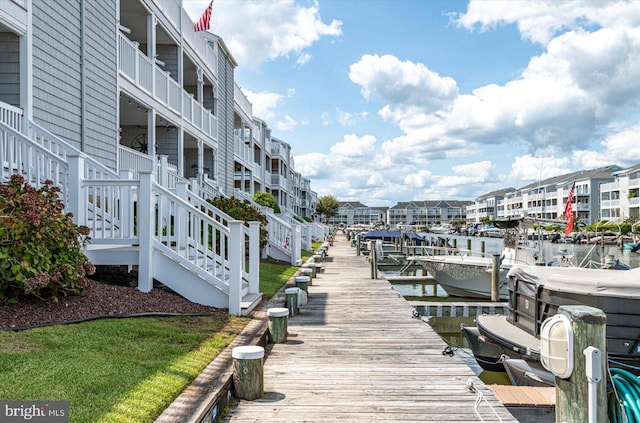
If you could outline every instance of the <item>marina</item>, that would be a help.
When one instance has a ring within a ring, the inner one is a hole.
[[[272,422],[295,421],[317,422],[338,421],[378,421],[401,422],[436,421],[489,421],[518,422],[497,399],[493,393],[459,357],[441,354],[447,345],[429,325],[412,315],[412,306],[383,279],[371,279],[365,256],[357,257],[342,235],[338,235],[323,266],[323,270],[308,288],[308,302],[296,315],[289,318],[289,341],[268,347],[264,365],[264,398],[253,401],[242,400],[232,405],[224,422]]]

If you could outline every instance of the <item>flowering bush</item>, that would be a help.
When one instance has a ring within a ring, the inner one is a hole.
[[[61,190],[48,179],[40,189],[36,189],[27,183],[21,175],[13,174],[8,183],[0,184],[0,302],[14,302],[24,295],[30,295],[57,300],[58,295],[76,294],[83,292],[88,285],[86,276],[95,273],[95,268],[83,253],[81,248],[88,242],[89,227],[74,225],[71,213],[63,214],[64,206],[58,194]]]

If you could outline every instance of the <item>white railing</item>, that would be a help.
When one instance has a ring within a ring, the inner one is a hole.
[[[80,155],[84,154],[78,149],[72,146],[65,141],[33,122],[30,122],[29,126],[30,132],[30,139],[26,142],[34,142],[55,154],[65,161],[67,161],[70,155]],[[84,177],[91,179],[118,178],[118,174],[93,158],[87,156],[84,169]]]
[[[236,83],[234,83],[234,100],[240,109],[242,111],[249,117],[253,116],[252,108],[252,104],[250,103],[248,99],[241,90],[240,86]]]
[[[22,123],[23,113],[22,109],[13,106],[2,102],[0,102],[0,121],[6,125],[19,132],[22,132]]]
[[[152,157],[144,153],[139,152],[123,145],[118,145],[119,159],[119,170],[131,170],[135,172],[144,171],[151,171],[154,167],[154,161]]]
[[[123,33],[119,33],[119,71],[136,85],[147,92],[164,105],[182,115],[186,121],[207,135],[217,140],[217,118],[213,114],[194,99],[192,94],[182,88],[178,82],[171,78],[170,73],[163,70],[139,50],[139,44],[128,39]],[[154,72],[155,74],[155,88],[153,82]]]
[[[63,191],[62,196],[66,195],[66,188],[68,184],[68,167],[65,159],[58,154],[53,153],[41,145],[33,143],[22,133],[8,126],[4,122],[0,122],[0,168],[2,179],[7,180],[14,174],[21,174],[28,183],[39,189],[45,180],[50,180]]]

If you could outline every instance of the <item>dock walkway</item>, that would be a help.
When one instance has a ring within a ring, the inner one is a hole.
[[[338,234],[323,263],[323,270],[308,289],[310,298],[297,315],[289,317],[287,342],[267,347],[264,365],[264,398],[253,401],[242,400],[232,404],[223,421],[228,422],[392,422],[396,423],[429,421],[446,422],[518,422],[509,412],[459,358],[441,354],[447,346],[428,324],[412,317],[412,308],[392,287],[387,280],[370,280],[370,268],[365,257],[358,257],[342,235]],[[476,409],[479,392],[482,397]]]

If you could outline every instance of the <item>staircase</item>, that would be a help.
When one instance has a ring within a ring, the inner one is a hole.
[[[86,249],[87,256],[95,265],[125,265],[138,267],[138,289],[148,293],[156,280],[193,302],[228,309],[230,314],[243,315],[254,309],[263,297],[259,292],[259,222],[253,222],[247,227],[218,210],[189,190],[188,182],[177,182],[175,189],[166,188],[156,181],[152,171],[139,171],[136,179],[131,178],[131,172],[124,172],[122,177],[32,122],[29,127],[29,136],[23,134],[2,114],[0,118],[0,180],[7,180],[14,173],[22,174],[33,186],[38,187],[48,178],[61,188],[62,198],[77,224],[88,226],[91,231],[91,243]],[[3,103],[0,111],[7,110]]]

